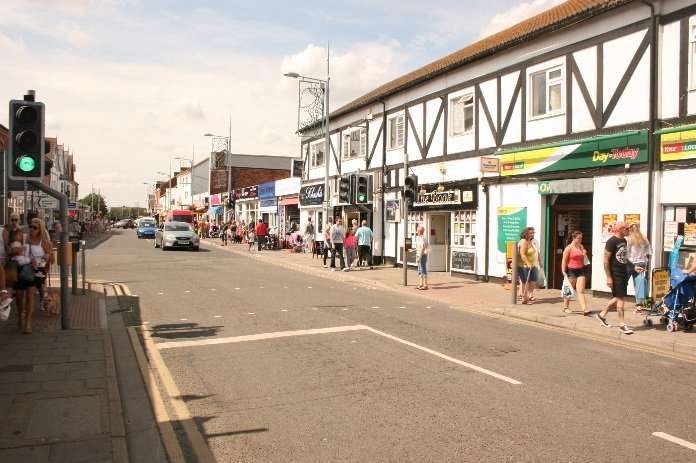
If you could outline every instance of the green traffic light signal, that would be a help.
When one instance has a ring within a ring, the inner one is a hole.
[[[36,161],[30,156],[25,155],[17,159],[17,167],[20,171],[28,173],[33,171],[36,167]]]

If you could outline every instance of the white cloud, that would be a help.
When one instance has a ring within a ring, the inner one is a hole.
[[[544,11],[566,1],[564,0],[534,0],[530,2],[525,2],[507,9],[504,11],[493,16],[491,20],[479,31],[479,40],[503,30]]]

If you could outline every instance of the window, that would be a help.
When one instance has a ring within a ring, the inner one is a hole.
[[[325,150],[324,149],[325,143],[317,143],[310,146],[310,167],[314,168],[315,167],[319,167],[324,165],[324,154]]]
[[[389,119],[388,124],[388,131],[389,129],[388,138],[388,149],[394,149],[403,148],[404,144],[404,115],[400,115]]]
[[[474,116],[473,93],[469,93],[462,96],[458,96],[450,100],[450,136],[458,136],[473,132]]]
[[[361,157],[365,157],[367,149],[367,144],[366,129],[362,128],[357,129],[351,129],[348,133],[344,133],[343,138],[343,159],[351,159]]]
[[[696,90],[696,24],[693,23],[696,22],[696,16],[692,21],[690,30],[689,47],[690,47],[689,54],[689,90]]]
[[[559,66],[530,75],[530,111],[531,117],[544,116],[562,112],[563,108],[563,68]]]
[[[476,210],[463,210],[454,212],[453,229],[453,244],[472,247],[476,245]]]

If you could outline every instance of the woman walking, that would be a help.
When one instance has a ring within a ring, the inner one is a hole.
[[[533,305],[532,296],[538,276],[535,264],[536,260],[536,251],[532,244],[535,232],[534,227],[527,227],[522,230],[518,244],[519,259],[518,262],[518,272],[522,287],[522,304]]]
[[[646,274],[649,257],[652,253],[652,249],[650,243],[641,232],[638,225],[634,223],[630,225],[627,239],[627,258],[630,263],[627,270],[628,276],[633,278],[635,297],[635,305],[634,314],[642,314],[642,304],[647,296],[646,279]],[[636,272],[636,267],[642,268],[641,272]]]
[[[323,236],[324,241],[323,248],[323,267],[327,269],[327,259],[332,248],[331,239],[331,226],[328,222],[324,227]]]
[[[46,276],[45,269],[47,264],[50,264],[52,256],[52,250],[50,241],[48,239],[44,224],[41,219],[35,218],[30,221],[29,231],[24,248],[25,248],[24,255],[30,259],[30,265],[34,272],[34,281],[24,281],[20,280],[12,286],[16,291],[16,301],[18,313],[18,323],[25,334],[32,334],[32,318],[35,288],[40,288],[45,280]]]
[[[583,315],[587,317],[591,313],[587,308],[584,290],[586,285],[586,278],[584,272],[584,262],[587,251],[582,244],[582,232],[579,230],[574,230],[570,233],[563,253],[561,266],[562,268],[562,274],[567,277],[571,285],[576,290],[577,298],[583,311]],[[563,311],[566,313],[572,313],[569,307],[570,299],[563,297]]]

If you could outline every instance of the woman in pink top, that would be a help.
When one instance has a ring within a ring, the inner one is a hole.
[[[349,271],[351,268],[355,257],[357,253],[357,240],[354,233],[356,229],[352,227],[348,229],[344,242],[344,247],[346,254],[346,258],[347,264],[343,271]]]
[[[564,277],[568,277],[570,283],[576,291],[577,298],[583,311],[585,317],[591,313],[587,308],[584,291],[585,290],[586,280],[584,272],[584,261],[587,251],[582,244],[582,232],[579,230],[573,230],[569,235],[567,245],[564,250],[561,264]],[[569,308],[570,300],[564,297],[563,302],[563,311],[566,313],[573,313]]]

